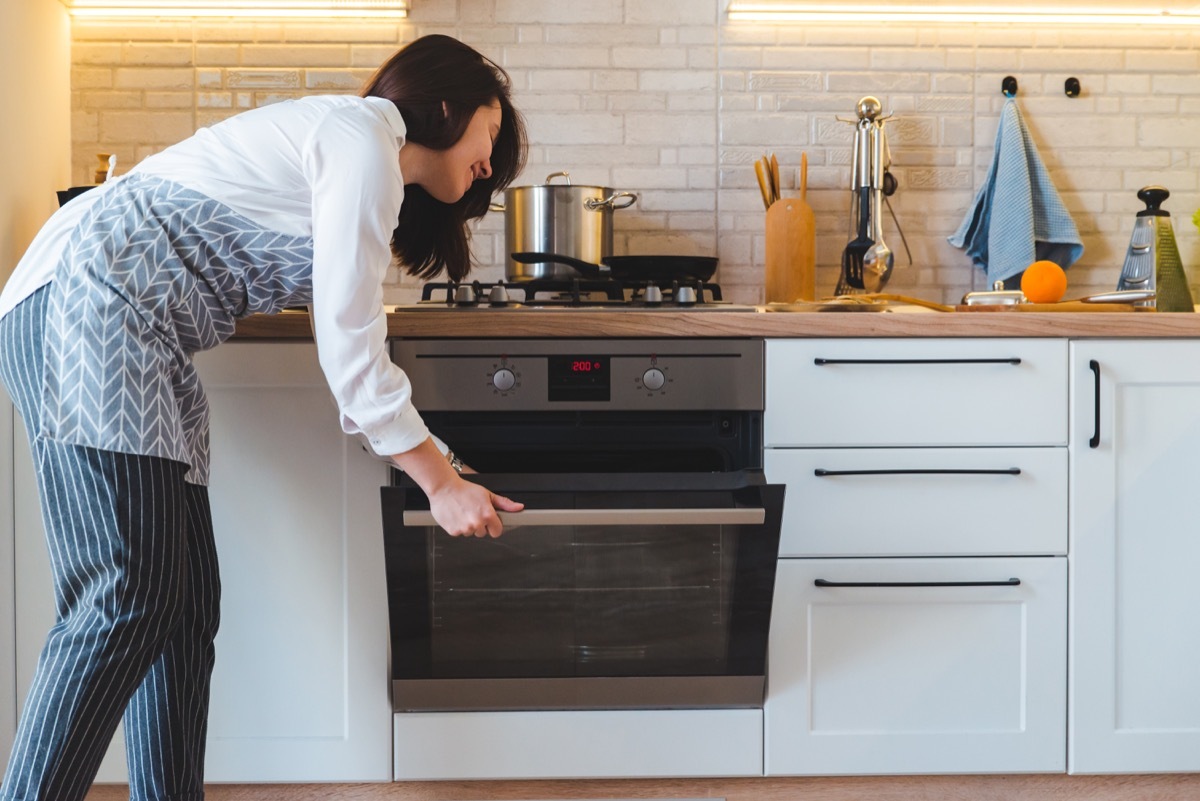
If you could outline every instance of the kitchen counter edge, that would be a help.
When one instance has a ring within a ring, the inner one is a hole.
[[[529,314],[482,310],[459,313],[432,311],[399,311],[387,314],[389,338],[492,338],[561,337],[565,338],[730,337],[794,338],[921,337],[1200,338],[1200,314],[1128,312],[1015,312],[953,313],[877,312],[769,313],[750,311],[711,312],[623,310],[619,311],[565,310],[542,310]],[[242,340],[282,340],[313,339],[308,313],[291,311],[273,315],[254,315],[238,322],[235,338]]]

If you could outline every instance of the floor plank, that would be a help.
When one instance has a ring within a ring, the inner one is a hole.
[[[544,801],[564,799],[701,799],[716,798],[734,801],[1196,801],[1200,798],[1200,773],[1132,776],[1074,776],[1050,775],[785,778],[688,780],[497,781],[493,782],[406,782],[391,784],[246,785],[210,785],[206,790],[206,801],[428,801]],[[87,795],[87,801],[123,801],[128,798],[127,787],[120,785],[98,785]]]

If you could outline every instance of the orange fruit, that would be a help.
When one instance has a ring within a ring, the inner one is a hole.
[[[1065,272],[1057,263],[1047,260],[1039,260],[1028,266],[1022,275],[1020,284],[1021,290],[1028,301],[1035,303],[1055,303],[1061,300],[1067,291],[1067,280]]]

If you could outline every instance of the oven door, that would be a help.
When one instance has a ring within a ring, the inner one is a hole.
[[[406,478],[382,491],[392,652],[393,704],[396,711],[447,710],[714,708],[758,707],[763,703],[767,645],[784,488],[766,483],[760,470],[727,473],[554,474],[486,475],[477,478],[490,489],[525,503],[525,512],[502,514],[506,528],[500,539],[451,538],[433,522],[426,496]]]

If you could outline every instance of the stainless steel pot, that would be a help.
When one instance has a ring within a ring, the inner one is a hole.
[[[594,264],[611,255],[613,238],[612,213],[632,205],[638,197],[635,193],[615,191],[609,187],[572,185],[569,174],[564,171],[549,174],[544,185],[511,187],[504,192],[504,204],[492,204],[491,210],[505,212],[505,253],[524,252],[552,253],[571,257]],[[509,255],[506,259],[505,280],[516,282],[533,280],[570,278],[578,275],[574,269],[566,265],[552,262],[519,263]],[[551,184],[554,178],[563,178],[567,183]]]

